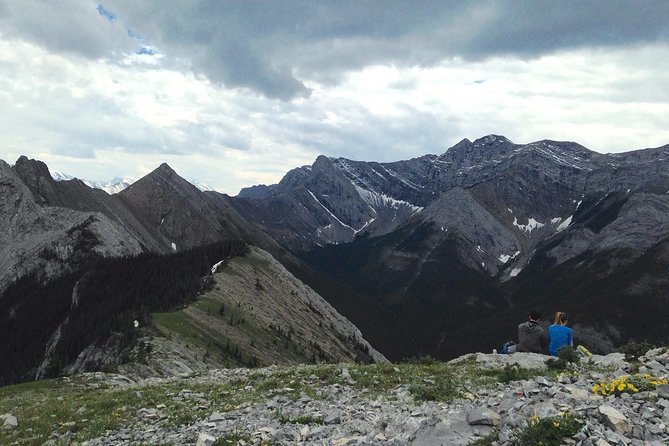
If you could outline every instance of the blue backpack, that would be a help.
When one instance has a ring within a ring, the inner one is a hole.
[[[515,343],[512,341],[508,341],[502,345],[499,350],[499,353],[502,354],[507,354],[511,353],[510,348],[511,347],[515,347]],[[515,351],[515,348],[511,349],[511,350]]]

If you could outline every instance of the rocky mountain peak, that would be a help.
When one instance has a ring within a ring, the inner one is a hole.
[[[307,180],[310,175],[313,166],[303,166],[291,170],[283,177],[279,183],[280,187],[287,188],[299,187],[303,182]],[[242,195],[243,190],[240,194]]]
[[[29,159],[25,156],[20,156],[13,168],[14,172],[25,184],[31,191],[39,204],[44,204],[52,200],[56,194],[55,181],[52,177],[46,164],[37,160]]]
[[[499,144],[512,143],[509,139],[502,135],[490,134],[477,139],[472,143],[476,146],[481,145],[488,145]]]
[[[40,178],[45,178],[50,180],[52,178],[46,164],[40,161],[34,159],[30,159],[22,155],[17,161],[14,167],[15,171],[25,180],[32,180],[31,182],[37,181]]]
[[[0,174],[4,175],[8,175],[8,174],[11,170],[11,166],[4,161],[5,160],[0,160]]]
[[[160,166],[142,178],[120,193],[121,194],[129,195],[143,189],[150,188],[156,191],[161,189],[166,190],[178,191],[181,195],[200,192],[196,187],[183,178],[166,163],[162,163]]]
[[[154,170],[156,172],[166,173],[171,174],[176,174],[176,173],[167,163],[163,162],[159,167]]]
[[[439,157],[439,160],[453,165],[459,168],[468,168],[479,167],[492,161],[499,161],[513,154],[517,146],[504,136],[496,135],[488,135],[472,142],[467,139],[464,139],[449,149]]]
[[[311,169],[315,172],[322,171],[330,171],[334,170],[334,166],[331,159],[323,155],[319,155],[314,162]]]

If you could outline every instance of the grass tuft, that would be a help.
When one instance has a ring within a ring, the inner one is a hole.
[[[535,416],[531,418],[526,427],[519,429],[515,432],[516,436],[516,444],[519,446],[534,446],[538,445],[549,446],[560,446],[564,439],[574,436],[582,429],[584,422],[580,419],[569,413],[564,413],[558,416],[542,418]]]

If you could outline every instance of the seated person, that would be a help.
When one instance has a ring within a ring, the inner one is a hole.
[[[529,314],[529,320],[523,323],[518,326],[518,342],[516,352],[529,352],[545,354],[547,345],[547,340],[543,329],[538,322],[541,316],[539,312],[532,310]]]
[[[553,356],[558,356],[559,349],[565,346],[573,346],[573,330],[566,326],[568,320],[566,314],[562,312],[556,312],[555,317],[554,324],[550,326],[548,330],[549,344],[549,353]]]

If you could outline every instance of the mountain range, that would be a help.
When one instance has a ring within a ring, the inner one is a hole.
[[[84,179],[80,180],[90,188],[105,190],[104,191],[111,195],[118,193],[127,188],[136,181],[134,178],[126,177],[122,178],[116,177],[108,181],[96,181]],[[54,169],[51,173],[52,178],[57,181],[64,181],[77,179],[76,177]],[[196,181],[188,181],[202,191],[213,191],[213,188],[204,183]]]
[[[543,141],[517,145],[503,136],[491,135],[473,141],[463,140],[443,153],[385,164],[319,156],[312,165],[293,169],[276,185],[247,187],[236,197],[197,189],[165,164],[113,196],[75,179],[55,182],[45,164],[22,157],[12,166],[0,161],[0,202],[4,231],[0,238],[2,256],[0,274],[0,317],[10,321],[18,312],[6,302],[19,280],[30,275],[38,285],[78,272],[94,258],[128,258],[145,253],[171,255],[228,240],[257,246],[271,255],[360,329],[365,339],[392,361],[426,354],[447,359],[470,351],[490,349],[515,336],[515,328],[533,307],[548,315],[557,310],[568,312],[578,341],[603,353],[631,340],[667,341],[669,309],[669,146],[612,154],[599,154],[573,142]]]

